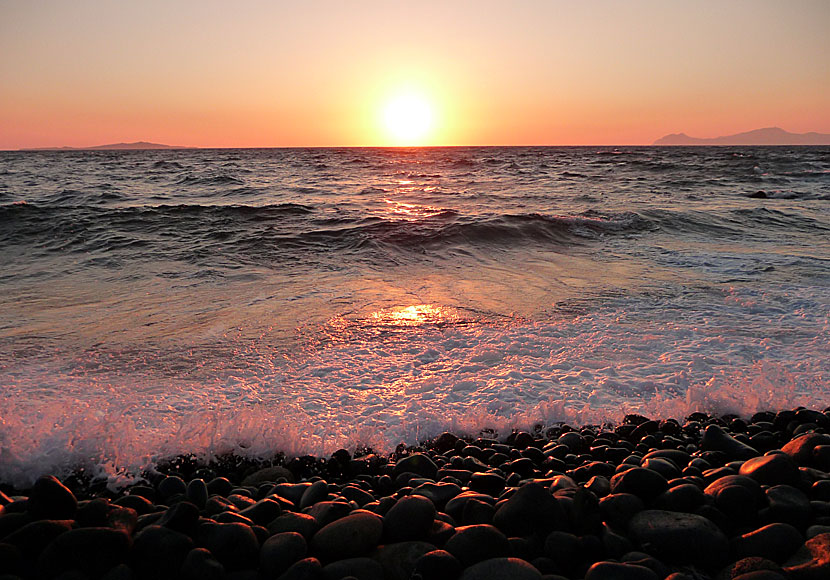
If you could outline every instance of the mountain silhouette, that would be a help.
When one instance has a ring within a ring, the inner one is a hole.
[[[175,146],[141,141],[129,143],[118,143],[84,147],[51,147],[22,149],[30,151],[51,151],[74,150],[143,150],[166,149],[188,149],[191,147],[179,146]]]
[[[789,132],[777,127],[769,127],[731,135],[712,138],[699,138],[691,137],[683,133],[669,134],[655,141],[653,145],[830,145],[830,134],[812,132],[800,134]]]

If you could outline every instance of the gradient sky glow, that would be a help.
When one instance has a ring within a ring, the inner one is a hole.
[[[383,108],[400,92],[415,91],[431,101],[434,128],[425,144],[446,145],[591,144],[646,144],[671,131],[709,137],[775,125],[794,132],[830,132],[830,1],[666,1],[390,1],[219,1],[0,0],[0,149],[51,146],[81,146],[137,140],[206,147],[393,145],[383,127]]]

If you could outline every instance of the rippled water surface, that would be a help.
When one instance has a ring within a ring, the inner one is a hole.
[[[625,410],[680,415],[696,408],[745,412],[791,404],[830,405],[828,307],[830,296],[830,147],[706,148],[509,148],[210,150],[107,152],[0,152],[0,480],[25,482],[40,473],[85,465],[112,477],[151,464],[155,456],[179,452],[322,453],[363,443],[386,449],[445,430],[501,429],[564,420],[617,420]]]

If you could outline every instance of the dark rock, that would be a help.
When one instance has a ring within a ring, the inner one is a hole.
[[[281,479],[291,482],[294,482],[294,476],[290,470],[280,466],[273,466],[258,470],[246,476],[242,481],[242,486],[258,486],[263,483],[274,483]]]
[[[301,510],[313,505],[318,502],[326,500],[328,493],[328,485],[326,481],[322,480],[318,480],[310,486],[306,488],[299,502],[299,507]]]
[[[763,499],[763,494],[759,484],[754,480],[748,477],[740,475],[726,475],[715,480],[704,490],[705,494],[714,500],[714,506],[731,519],[742,524],[751,524],[757,519],[757,509]]]
[[[240,510],[239,515],[246,517],[258,525],[266,525],[275,519],[281,514],[282,510],[279,503],[269,498],[265,498],[244,509]]]
[[[177,476],[166,476],[160,481],[156,487],[156,490],[163,501],[177,495],[185,495],[187,487],[183,479]]]
[[[558,502],[542,485],[534,482],[523,485],[504,503],[497,509],[493,519],[493,524],[509,536],[525,536],[540,532],[548,532],[555,529],[563,529],[567,524],[566,516]]]
[[[788,455],[800,466],[812,466],[814,447],[821,445],[826,445],[830,444],[830,435],[815,433],[808,433],[795,438],[790,441],[782,447],[782,451]]]
[[[111,569],[101,577],[101,580],[134,580],[135,575],[132,569],[125,564],[119,564]],[[61,575],[60,579],[65,575]]]
[[[455,533],[455,527],[447,522],[436,519],[433,523],[429,533],[426,539],[426,541],[438,547],[443,547],[446,543]]]
[[[629,523],[628,529],[631,538],[646,552],[663,561],[670,563],[695,565],[707,569],[712,569],[720,565],[727,559],[729,548],[728,540],[721,530],[709,520],[698,515],[656,510],[646,510],[635,515]]]
[[[739,560],[725,567],[718,576],[725,578],[732,579],[758,572],[772,572],[781,575],[782,571],[781,567],[773,561],[760,557],[748,557]]]
[[[740,475],[747,476],[764,485],[775,485],[779,484],[796,485],[801,481],[798,466],[790,456],[782,453],[774,453],[766,456],[752,458],[744,462],[739,471]]]
[[[225,477],[216,477],[208,482],[206,485],[209,495],[219,495],[225,497],[230,494],[233,488],[233,484]]]
[[[296,532],[300,534],[308,541],[320,527],[314,518],[310,515],[293,512],[284,512],[268,524],[267,528],[270,534],[276,534],[286,532]]]
[[[24,559],[34,562],[43,550],[58,536],[72,529],[73,520],[39,520],[27,524],[6,536],[2,541],[16,547]]]
[[[622,493],[627,493],[635,495],[641,498],[644,502],[649,503],[665,491],[668,487],[667,480],[660,474],[652,470],[639,467],[635,467],[613,476],[611,480],[611,491],[613,494]]]
[[[804,542],[804,538],[796,528],[788,524],[782,523],[773,523],[739,536],[731,540],[731,550],[733,555],[738,558],[753,557],[764,557],[781,564],[794,554]]]
[[[686,512],[692,513],[705,501],[706,497],[702,490],[698,486],[691,484],[682,484],[670,488],[658,497],[654,502],[654,508],[671,511]]]
[[[638,496],[628,493],[613,493],[608,495],[599,501],[599,509],[602,519],[610,526],[618,530],[625,529],[630,519],[636,514],[644,510],[646,506]]]
[[[425,538],[431,529],[436,512],[435,506],[430,500],[422,496],[407,496],[398,500],[383,517],[384,537],[387,542],[399,542],[407,540],[416,540]]]
[[[38,576],[45,578],[53,578],[62,572],[78,570],[92,577],[100,577],[110,569],[126,560],[130,549],[130,537],[123,531],[110,528],[94,528],[90,527],[71,530],[60,535],[42,552],[38,560]]]
[[[259,558],[260,572],[269,578],[275,578],[287,570],[291,565],[305,557],[307,552],[307,543],[303,536],[295,532],[285,532],[271,536],[261,546]]]
[[[468,567],[461,575],[461,580],[541,580],[542,576],[539,571],[526,561],[517,558],[501,557],[497,557],[484,560]]]
[[[412,576],[412,580],[456,580],[461,573],[462,569],[461,563],[451,554],[443,550],[435,550],[425,554],[415,562]]]
[[[461,487],[452,483],[426,483],[420,485],[412,491],[412,495],[419,495],[430,499],[438,510],[442,510],[448,502],[462,492]]]
[[[660,580],[656,573],[647,567],[632,564],[604,561],[595,563],[591,566],[585,576],[585,580]]]
[[[137,512],[132,509],[113,504],[107,499],[101,497],[81,503],[76,513],[75,519],[79,527],[110,527],[123,530],[131,535],[137,524]]]
[[[721,427],[711,424],[705,430],[700,445],[700,449],[707,451],[719,451],[725,453],[728,458],[733,459],[749,459],[758,455],[757,451],[748,445],[739,441],[727,433]]]
[[[138,495],[125,495],[115,500],[113,504],[132,509],[139,515],[143,515],[154,511],[154,505],[147,499]]]
[[[347,578],[353,578],[357,580],[384,580],[383,568],[380,563],[367,557],[357,557],[335,561],[323,567],[323,578],[326,580],[344,580]]]
[[[375,498],[368,492],[358,487],[350,485],[346,485],[341,491],[342,496],[351,501],[355,501],[360,507],[365,507],[366,504],[375,501]]]
[[[458,559],[465,568],[488,558],[508,556],[510,552],[510,545],[506,536],[493,526],[485,524],[457,527],[455,533],[446,543],[444,549]]]
[[[315,558],[305,558],[295,563],[284,573],[277,580],[324,580],[322,564]]]
[[[350,514],[353,508],[350,504],[340,501],[321,501],[303,511],[315,519],[320,527],[324,527],[328,524],[333,522]]]
[[[787,578],[783,575],[771,570],[755,570],[757,571],[748,572],[735,576],[733,580],[787,580]]]
[[[193,548],[187,555],[180,569],[183,580],[222,580],[225,576],[225,570],[221,563],[215,559],[209,550],[202,548]]]
[[[208,549],[227,571],[241,570],[256,567],[258,560],[260,546],[256,535],[249,526],[239,523],[206,523],[200,525],[198,532],[198,539],[200,546]]]
[[[77,500],[72,492],[53,476],[45,476],[38,479],[32,489],[25,508],[34,519],[52,519],[56,520],[73,519],[77,508]]]
[[[183,501],[167,509],[161,517],[156,523],[161,526],[191,536],[196,535],[199,518],[199,510],[195,505],[189,502]]]
[[[460,516],[461,525],[488,524],[492,524],[495,513],[495,508],[489,503],[473,498],[465,503]]]
[[[416,561],[426,554],[436,550],[435,546],[425,542],[411,541],[388,544],[380,547],[372,556],[382,567],[384,580],[410,580],[414,570]]]
[[[194,504],[200,509],[204,509],[209,495],[206,483],[201,479],[196,478],[190,481],[187,485],[185,495],[188,501]]]
[[[140,574],[146,577],[159,578],[172,578],[177,577],[187,555],[193,548],[193,541],[189,536],[173,530],[159,526],[148,526],[135,536],[131,555],[132,567]]]
[[[364,510],[356,510],[356,511],[321,528],[312,538],[311,545],[313,552],[318,555],[321,559],[331,561],[359,556],[369,552],[378,545],[383,533],[383,523],[381,518],[375,514]]]
[[[830,534],[821,534],[806,541],[803,548],[788,562],[784,569],[789,575],[792,580],[818,580],[830,577]]]
[[[576,535],[565,532],[557,531],[553,531],[546,537],[544,545],[544,553],[548,557],[562,570],[570,572],[574,572],[583,559],[580,539]]]
[[[398,460],[393,471],[395,476],[405,472],[410,472],[433,480],[436,476],[438,468],[429,456],[421,453],[416,453]]]
[[[803,492],[789,485],[777,485],[766,489],[766,497],[769,505],[758,514],[763,523],[781,522],[790,524],[803,531],[809,525],[812,511],[809,499]]]

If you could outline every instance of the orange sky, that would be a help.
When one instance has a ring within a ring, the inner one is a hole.
[[[606,1],[428,2],[313,2],[240,1],[233,3],[208,1],[144,2],[6,0],[0,4],[0,149],[49,146],[82,146],[136,140],[205,147],[397,145],[383,124],[385,104],[401,93],[417,93],[430,103],[434,126],[419,144],[445,145],[576,144],[646,144],[671,131],[706,137],[777,125],[792,132],[830,131],[830,1],[773,2],[761,0],[725,2]]]

